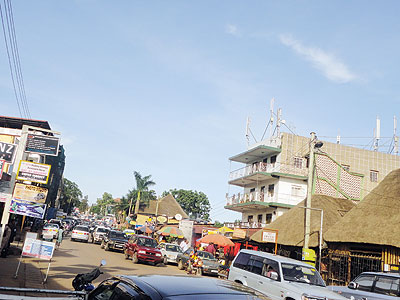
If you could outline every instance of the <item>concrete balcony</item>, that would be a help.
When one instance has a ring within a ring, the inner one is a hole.
[[[223,224],[228,227],[233,229],[236,228],[263,228],[269,224],[262,222],[227,222]]]
[[[249,193],[240,193],[232,195],[227,197],[227,205],[226,205],[228,209],[240,212],[250,211],[258,209],[262,209],[268,207],[270,203],[276,202],[276,197],[272,196],[269,196],[264,193],[258,192],[251,192]]]

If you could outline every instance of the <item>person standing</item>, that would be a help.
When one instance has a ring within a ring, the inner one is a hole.
[[[212,242],[207,246],[206,251],[214,255],[215,257],[216,250],[213,243]]]
[[[64,233],[63,227],[60,227],[58,233],[56,245],[57,245],[57,248],[59,248],[63,239],[63,231]]]
[[[8,245],[11,234],[11,230],[12,231],[8,224],[5,225],[5,230],[3,236],[3,238],[0,245],[0,253],[1,257],[5,258],[7,256],[8,250]],[[0,229],[1,231],[1,226]]]

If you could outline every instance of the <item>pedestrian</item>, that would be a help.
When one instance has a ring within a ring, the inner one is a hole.
[[[208,247],[204,250],[214,255],[215,257],[216,250],[213,243],[212,242],[207,246]]]
[[[59,248],[63,239],[63,231],[64,233],[63,227],[60,227],[58,233],[56,245],[57,245],[57,248]]]
[[[8,248],[7,248],[11,234],[11,229],[7,223],[5,226],[3,237],[3,238],[0,245],[0,256],[4,258],[6,257],[8,252]]]

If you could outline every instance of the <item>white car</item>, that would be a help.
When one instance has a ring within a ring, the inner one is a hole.
[[[86,226],[79,225],[74,228],[71,235],[71,239],[72,241],[76,241],[78,240],[88,242],[90,234],[89,228],[90,227]]]
[[[93,231],[92,236],[92,242],[95,243],[101,243],[104,237],[107,233],[109,230],[108,228],[100,226],[99,226]]]
[[[175,263],[177,263],[176,259],[178,254],[182,253],[181,249],[178,244],[164,243],[160,243],[159,246],[160,249],[163,257],[164,257],[164,264],[171,263],[177,264]]]
[[[326,299],[335,300],[346,300],[348,299],[328,289],[318,271],[312,266],[303,262],[281,256],[259,251],[248,250],[242,249],[237,255],[231,265],[228,277],[228,280],[243,284],[261,292],[268,296],[273,300],[322,300]]]
[[[59,229],[59,227],[57,224],[53,223],[47,223],[43,228],[42,234],[42,238],[47,239],[53,239],[57,237]]]

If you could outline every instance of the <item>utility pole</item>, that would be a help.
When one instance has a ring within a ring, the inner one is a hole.
[[[308,248],[309,246],[310,232],[311,206],[312,208],[311,201],[313,184],[314,166],[314,152],[316,140],[316,136],[314,132],[311,132],[310,147],[309,161],[308,172],[307,196],[305,204],[305,213],[304,236],[304,248]]]

